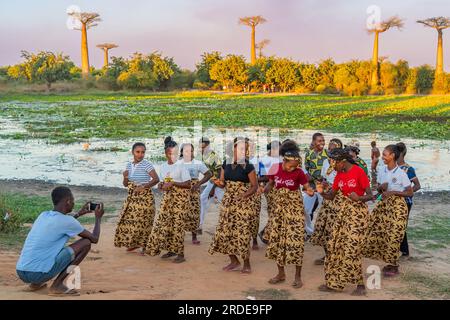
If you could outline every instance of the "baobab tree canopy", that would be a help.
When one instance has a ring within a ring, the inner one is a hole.
[[[370,29],[368,29],[368,32],[371,33],[377,32],[378,33],[382,33],[390,29],[395,27],[399,29],[403,29],[404,23],[403,19],[397,16],[393,16],[388,19],[377,24],[374,28]]]
[[[450,27],[450,18],[448,17],[444,17],[440,16],[442,17],[436,17],[430,18],[423,20],[418,20],[417,23],[420,23],[426,26],[437,29],[438,30],[443,30]]]
[[[256,26],[264,23],[268,21],[260,15],[257,16],[245,17],[240,18],[239,21],[240,24],[250,26]]]
[[[119,46],[113,43],[104,43],[102,44],[98,44],[97,47],[104,50],[106,49],[108,50],[119,47]]]
[[[77,12],[71,12],[67,14],[75,18],[79,21],[80,21],[82,25],[85,25],[87,29],[97,26],[99,24],[97,23],[101,21],[100,15],[97,13]]]

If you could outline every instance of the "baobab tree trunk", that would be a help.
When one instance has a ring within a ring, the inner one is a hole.
[[[442,30],[438,30],[438,39],[437,54],[436,67],[435,74],[435,78],[438,78],[439,75],[443,74],[444,70],[443,69],[443,32]]]
[[[109,50],[106,48],[104,48],[104,68],[108,67],[109,63]]]
[[[254,25],[252,25],[251,42],[251,63],[253,66],[256,62],[256,26]]]
[[[81,45],[81,49],[82,69],[82,74],[83,78],[87,78],[89,74],[89,61],[88,50],[87,29],[86,24],[82,24],[81,32],[82,36]]]
[[[374,32],[374,45],[373,50],[372,65],[371,86],[373,88],[377,87],[379,82],[379,63],[378,58],[379,44],[379,32]]]

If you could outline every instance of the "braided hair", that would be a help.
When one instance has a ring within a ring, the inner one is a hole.
[[[346,161],[353,164],[356,164],[349,152],[349,151],[346,147],[345,149],[341,148],[336,148],[331,151],[330,154],[329,158],[335,161],[335,162]]]

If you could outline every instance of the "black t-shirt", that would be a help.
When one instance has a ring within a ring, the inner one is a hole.
[[[222,166],[223,171],[224,169],[224,176],[226,181],[231,181],[242,182],[246,183],[250,182],[249,177],[248,179],[248,174],[255,170],[254,165],[249,163],[247,160],[244,167],[244,164],[238,164],[234,165],[230,164],[225,164],[225,162]]]

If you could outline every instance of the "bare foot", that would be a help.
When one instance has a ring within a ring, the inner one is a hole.
[[[273,278],[272,278],[267,282],[270,284],[277,284],[281,283],[285,281],[285,276],[283,275],[284,276],[280,275],[278,275]]]
[[[241,264],[239,263],[230,263],[230,264],[224,267],[223,268],[224,271],[235,271],[239,270]]]
[[[241,274],[249,274],[251,273],[251,269],[250,266],[244,266],[241,271]]]
[[[175,256],[177,255],[174,253],[168,252],[160,257],[163,259],[167,259]]]
[[[318,291],[327,292],[338,292],[340,291],[330,288],[327,286],[323,284],[324,285],[320,285],[318,289],[320,290]]]
[[[187,260],[183,257],[185,256],[178,255],[173,261],[173,263],[181,263],[186,261]]]
[[[315,260],[314,263],[316,265],[324,265],[324,263],[325,257],[322,257],[322,258]]]
[[[353,296],[362,296],[366,295],[366,293],[365,286],[361,285],[358,285],[356,289],[350,294]]]
[[[303,286],[303,282],[299,279],[297,279],[292,283],[292,287],[296,289],[298,289],[302,287]]]
[[[47,287],[47,284],[45,283],[41,283],[43,284],[31,284],[24,290],[27,292],[35,292]]]
[[[70,289],[63,285],[57,287],[53,287],[53,286],[49,288],[49,292],[48,294],[52,296],[79,296],[80,294],[77,290],[73,289]]]

